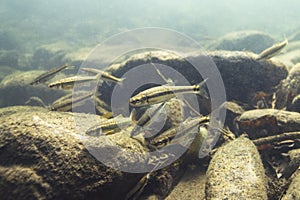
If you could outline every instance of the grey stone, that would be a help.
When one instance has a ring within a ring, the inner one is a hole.
[[[219,148],[213,157],[209,165],[207,172],[206,190],[205,191],[207,200],[214,199],[255,199],[260,200],[267,199],[266,180],[262,163],[258,152],[254,144],[248,139],[244,137],[240,137]]]

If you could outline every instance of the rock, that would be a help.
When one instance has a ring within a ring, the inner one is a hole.
[[[281,61],[286,64],[289,68],[291,68],[296,64],[300,62],[300,51],[298,48],[297,50],[293,50],[280,55],[276,56],[276,60],[277,59]]]
[[[37,68],[44,69],[50,69],[56,66],[61,66],[68,62],[70,60],[66,60],[65,55],[70,51],[71,47],[71,46],[65,43],[61,42],[56,42],[58,43],[55,43],[43,45],[36,50],[32,58],[31,64],[36,70]]]
[[[289,71],[289,72],[287,77],[283,80],[277,88],[278,88],[275,94],[275,97],[274,108],[279,109],[286,107],[288,110],[294,98],[299,94],[300,94],[300,63],[296,65]]]
[[[267,199],[266,182],[263,165],[262,165],[259,154],[254,144],[248,139],[242,136],[242,137],[230,142],[219,148],[213,157],[210,163],[206,174],[207,176],[205,193],[206,193],[206,200],[215,199],[256,199],[258,200]]]
[[[132,139],[124,134],[113,135],[107,138],[99,137],[101,138],[89,137],[84,134],[87,129],[101,119],[99,116],[86,114],[53,112],[37,107],[9,107],[0,109],[0,183],[1,187],[6,189],[0,191],[2,199],[19,199],[25,197],[36,199],[106,199],[122,199],[130,189],[134,187],[137,182],[141,178],[141,174],[131,174],[122,172],[114,168],[106,166],[91,155],[90,151],[98,151],[103,153],[109,157],[112,166],[122,165],[126,167],[127,164],[133,163],[138,167],[141,161],[139,156],[125,157],[131,152],[136,152],[143,153],[144,151],[139,142]],[[116,147],[122,147],[121,151]]]
[[[291,101],[291,105],[287,108],[289,111],[298,112],[300,113],[300,94],[298,94],[298,95],[294,97],[292,103]]]
[[[234,130],[236,129],[235,120],[238,117],[244,112],[244,109],[240,106],[234,102],[226,102],[224,103],[224,107],[226,110],[226,117],[224,125],[227,126],[230,130]]]
[[[46,86],[42,84],[36,85],[29,85],[29,83],[33,81],[35,77],[36,77],[45,71],[29,71],[27,72],[17,72],[7,76],[1,81],[0,86],[0,107],[15,105],[23,105],[32,97],[38,97],[43,101],[45,105],[48,105],[59,98],[68,93],[63,90],[59,90],[51,89]]]
[[[300,173],[297,173],[297,174],[294,178],[288,189],[286,193],[282,198],[282,200],[296,200],[300,199],[300,189],[299,191],[300,185]]]
[[[37,174],[34,170],[28,167],[19,166],[15,166],[5,167],[0,166],[0,185],[1,189],[0,192],[1,198],[6,199],[47,199],[47,197],[52,196],[51,187],[48,183],[44,182],[43,178]]]
[[[207,54],[215,63],[222,77],[225,87],[227,99],[229,101],[235,100],[247,103],[251,101],[254,93],[261,91],[268,93],[272,92],[272,88],[279,84],[282,79],[286,78],[288,72],[286,68],[283,64],[269,60],[263,61],[257,61],[254,54],[241,52],[217,51],[215,52],[207,52]],[[123,62],[111,65],[107,70],[117,77],[121,77],[127,72],[136,67],[150,62],[163,64],[171,67],[176,70],[188,80],[192,84],[199,84],[202,80],[202,78],[198,71],[188,62],[179,56],[165,52],[158,51],[154,51],[149,53],[141,53],[133,55]],[[111,103],[111,97],[113,89],[113,85],[111,86],[107,86],[101,87],[100,91],[102,95],[102,100],[109,104]],[[199,53],[195,53],[192,55],[187,56],[187,60],[199,63],[206,62],[207,57],[203,57],[203,54]],[[134,79],[124,76],[123,87],[127,87],[126,83],[128,79]],[[153,71],[153,66],[149,65]],[[148,77],[144,76],[146,80]],[[141,86],[140,90],[143,89]]]
[[[242,52],[230,52],[218,51],[216,52],[212,52],[207,55],[210,55],[218,67],[223,79],[225,86],[227,99],[228,101],[235,100],[247,103],[251,102],[254,94],[260,91],[267,93],[272,93],[272,88],[279,84],[281,80],[287,76],[288,72],[286,66],[281,63],[269,60],[261,61],[255,61],[254,55]]]
[[[71,63],[69,63],[73,66],[80,67],[83,62],[87,60],[86,59],[89,54],[93,49],[91,48],[80,48],[82,49],[78,49],[78,50],[67,53],[64,58],[66,60],[70,60]]]
[[[281,110],[273,109],[257,109],[255,110],[245,111],[241,116],[237,118],[237,124],[239,128],[240,133],[247,133],[251,139],[255,139],[263,137],[275,135],[280,133],[289,132],[300,131],[300,113]]]
[[[267,34],[263,32],[251,30],[247,31],[241,31],[230,33],[221,38],[216,42],[210,45],[208,49],[215,50],[220,50],[239,51],[250,51],[258,54],[267,48],[273,45],[274,43],[274,39],[270,36]]]
[[[205,171],[200,166],[196,166],[195,169],[191,169],[187,170],[183,176],[180,181],[174,188],[171,193],[170,193],[166,199],[166,200],[181,199],[205,199],[205,180],[206,182]]]
[[[288,153],[290,161],[288,165],[284,170],[282,174],[282,176],[286,178],[287,179],[299,168],[300,164],[300,149],[298,148],[299,149],[294,149],[289,151]]]
[[[7,76],[11,74],[12,74],[17,71],[17,70],[9,66],[3,65],[1,65],[0,68],[0,82]]]

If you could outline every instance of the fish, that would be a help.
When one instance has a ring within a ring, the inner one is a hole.
[[[48,85],[49,88],[64,89],[66,90],[71,89],[74,87],[75,83],[87,83],[93,81],[95,81],[99,79],[99,75],[95,75],[97,76],[75,76],[66,78],[53,82],[49,84]]]
[[[201,124],[208,123],[210,118],[208,117],[210,116],[200,116],[202,117],[189,118],[184,121],[181,126],[169,129],[160,135],[151,140],[149,140],[147,145],[149,149],[159,149],[165,146],[171,142],[175,137],[176,135],[177,141],[178,143],[187,142],[187,140],[185,141],[182,140],[182,137],[186,139],[187,135],[190,133],[197,127]]]
[[[194,93],[205,97],[206,98],[208,98],[207,92],[204,88],[205,83],[207,79],[206,79],[201,82],[201,83],[197,85],[187,86],[174,86],[166,85],[158,86],[145,90],[130,98],[129,102],[131,106],[136,107],[151,105],[167,101],[173,98],[178,94]]]
[[[99,69],[91,68],[81,68],[81,70],[96,75],[101,74],[100,79],[102,79],[109,82],[119,83],[123,81],[125,79],[121,78],[118,78],[112,75],[107,72],[103,71]]]
[[[123,117],[122,115],[118,115],[117,117],[110,119],[101,121],[100,123],[90,128],[86,131],[86,134],[90,136],[94,136],[109,135],[117,132],[130,126],[132,123],[131,119],[128,117]]]
[[[144,127],[148,125],[152,122],[156,120],[159,120],[160,117],[158,116],[162,114],[165,106],[165,102],[162,102],[164,103],[154,105],[152,106],[148,109],[145,112],[137,121],[133,119],[133,118],[135,112],[135,108],[132,112],[131,115],[130,115],[133,122],[135,124],[132,130],[130,135],[133,136],[137,135],[140,131],[141,132],[142,127]]]
[[[262,52],[258,55],[257,60],[260,60],[269,59],[273,57],[279,53],[288,43],[288,41],[286,38],[283,42],[277,43],[272,46],[269,48],[268,48]]]
[[[33,82],[30,83],[30,85],[32,85],[46,82],[47,81],[54,77],[57,73],[69,67],[71,67],[67,64],[64,65],[59,67],[53,68],[50,70],[46,72],[35,78]]]
[[[73,95],[75,94],[68,94],[52,103],[50,110],[65,111],[63,112],[71,111],[73,107],[85,100],[90,98],[93,97],[94,93],[95,92],[85,92],[84,94],[78,95],[76,95],[73,99]]]

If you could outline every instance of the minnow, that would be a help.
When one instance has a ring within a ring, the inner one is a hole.
[[[69,94],[59,99],[52,103],[51,108],[49,109],[53,110],[64,111],[64,112],[71,111],[74,106],[79,103],[87,99],[92,97],[94,94],[94,92],[89,92],[91,93],[86,93],[82,95],[78,96],[77,94],[74,98],[71,97],[75,94]]]
[[[96,75],[100,74],[100,76],[101,74],[100,79],[106,80],[104,81],[119,83],[123,81],[125,79],[119,78],[118,78],[112,75],[107,72],[103,71],[99,69],[91,68],[81,68],[81,70]]]
[[[269,48],[268,48],[262,52],[258,55],[257,60],[269,59],[273,57],[279,53],[288,43],[288,41],[286,38],[283,42],[277,43],[272,46]]]
[[[204,88],[205,83],[207,79],[206,79],[197,85],[187,86],[174,86],[166,85],[154,87],[143,91],[139,93],[133,97],[131,97],[129,102],[131,106],[138,107],[142,106],[151,105],[167,101],[173,98],[178,94],[194,93],[205,97],[206,98],[208,98],[208,96],[205,89]]]
[[[132,130],[131,132],[131,136],[135,136],[136,135],[141,131],[141,127],[143,127],[149,125],[152,121],[159,120],[155,118],[160,118],[158,117],[163,111],[165,106],[165,102],[163,102],[163,103],[155,105],[154,105],[145,111],[145,112],[137,121],[133,119],[133,117],[135,110],[133,110],[131,114],[131,118],[135,125]]]
[[[93,81],[95,81],[99,79],[99,78],[98,74],[97,76],[92,76],[94,77],[88,76],[75,76],[62,79],[52,83],[48,84],[48,87],[52,88],[63,89],[72,89],[74,87],[75,83],[87,83]]]
[[[175,136],[180,139],[182,137],[183,137],[195,128],[202,124],[210,122],[209,121],[209,116],[204,116],[200,117],[197,117],[192,119],[188,119],[183,122],[181,126],[172,128],[166,131],[160,135],[149,141],[147,146],[151,149],[157,149],[161,148],[165,146],[172,141],[175,137]]]
[[[30,85],[38,84],[39,83],[43,83],[49,80],[55,76],[55,74],[56,74],[61,71],[69,67],[68,63],[67,65],[66,63],[65,65],[58,67],[52,69],[42,74],[36,78],[35,78],[33,82],[30,83]]]
[[[124,128],[126,128],[132,124],[132,123],[131,119],[127,117],[123,117],[120,115],[116,117],[111,119],[101,121],[99,124],[90,128],[86,131],[86,134],[90,136],[96,136],[107,135],[115,133],[119,131]]]

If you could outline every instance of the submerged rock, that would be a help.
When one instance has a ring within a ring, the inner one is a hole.
[[[275,94],[275,98],[274,107],[278,109],[281,109],[285,107],[289,110],[289,108],[294,98],[299,94],[300,94],[300,64],[298,64],[291,68],[291,69],[288,74],[288,75],[280,84]]]
[[[11,74],[17,71],[17,70],[9,66],[1,65],[0,66],[0,83],[2,80],[3,79],[10,74]]]
[[[266,182],[263,165],[262,165],[259,154],[254,144],[248,139],[242,136],[242,137],[230,142],[219,148],[211,160],[207,173],[206,189],[205,191],[207,200],[212,199],[255,199],[260,200],[267,199]]]
[[[77,51],[73,51],[66,54],[64,58],[66,60],[70,60],[70,64],[73,66],[80,67],[81,65],[86,59],[89,54],[92,50],[91,48],[83,48],[79,49]]]
[[[300,50],[298,49],[296,50],[290,51],[283,54],[277,56],[276,59],[277,59],[283,62],[290,68],[291,68],[296,64],[300,62]]]
[[[300,189],[299,191],[300,185],[300,173],[296,173],[298,174],[293,178],[293,180],[288,189],[286,193],[282,198],[282,200],[296,200],[300,199]]]
[[[290,107],[289,105],[288,110],[296,112],[299,112],[300,114],[300,94],[298,94],[298,95],[294,97],[293,102],[292,100]]]
[[[84,132],[95,123],[100,120],[99,116],[86,114],[51,112],[42,108],[41,107],[11,107],[0,109],[0,185],[2,189],[0,190],[1,198],[8,199],[20,199],[24,198],[43,199],[122,199],[131,188],[133,188],[141,177],[141,174],[133,174],[125,173],[105,165],[94,158],[87,149],[87,144],[94,149],[88,150],[96,150],[110,157],[112,164],[126,166],[127,163],[133,163],[138,167],[141,160],[139,156],[131,157],[125,157],[131,152],[136,152],[143,153],[143,149],[139,143],[124,134],[114,135],[106,138],[98,138],[85,136]],[[121,152],[116,146],[122,146]]]
[[[300,113],[281,110],[273,109],[255,109],[257,110],[252,110],[244,112],[241,116],[237,118],[237,124],[241,133],[246,132],[252,140],[253,139],[269,136],[275,135],[279,133],[298,131],[300,131]]]
[[[47,86],[42,84],[36,85],[30,85],[31,82],[38,76],[45,71],[41,71],[35,70],[37,71],[16,72],[5,77],[0,83],[0,107],[10,106],[15,105],[25,105],[25,103],[33,97],[37,97],[42,100],[45,105],[48,105],[59,98],[68,93],[62,90],[56,90],[48,88]],[[60,75],[61,77],[65,75]]]
[[[166,198],[166,200],[181,199],[205,199],[205,179],[206,181],[205,172],[203,168],[204,167],[196,166],[194,169],[190,169],[186,171],[180,181],[174,188],[170,194]]]
[[[35,68],[50,69],[54,66],[60,66],[66,63],[68,60],[65,59],[65,55],[70,51],[71,47],[71,46],[65,43],[61,42],[57,42],[57,43],[46,44],[39,47],[34,53],[31,61],[31,65],[35,67]]]
[[[229,127],[230,130],[235,130],[236,128],[235,122],[236,118],[240,116],[243,112],[245,112],[243,108],[234,102],[225,102],[224,105],[223,105],[226,110],[226,117],[224,125]]]
[[[251,53],[222,51],[208,52],[207,56],[203,56],[203,53],[197,53],[187,56],[185,60],[180,56],[165,52],[159,51],[151,51],[153,52],[135,54],[123,62],[110,66],[107,70],[117,77],[122,77],[125,73],[134,68],[150,62],[164,64],[176,70],[188,80],[192,84],[199,84],[202,80],[201,75],[187,60],[205,65],[208,61],[209,57],[214,61],[222,77],[225,87],[227,99],[228,101],[235,100],[247,103],[251,101],[255,92],[262,91],[269,93],[274,89],[272,88],[279,84],[282,79],[286,78],[288,72],[286,67],[281,63],[275,62],[270,60],[260,61],[256,61],[256,55]],[[112,86],[105,86],[100,89],[104,101],[109,104],[111,103]],[[126,87],[126,77],[124,77],[123,87]],[[153,66],[149,65],[153,71]],[[132,79],[133,77],[127,77],[128,79]],[[148,76],[143,79],[147,80]]]
[[[263,32],[252,30],[248,31],[241,31],[230,33],[221,38],[216,42],[214,44],[210,45],[209,49],[216,50],[221,50],[240,51],[250,51],[255,53],[259,53],[266,49],[274,44],[274,39],[269,35]]]
[[[54,196],[51,190],[51,186],[46,182],[45,182],[41,176],[37,174],[34,170],[29,167],[25,166],[16,166],[4,167],[0,166],[0,185],[1,189],[0,192],[1,198],[8,199],[47,199],[51,196]]]

